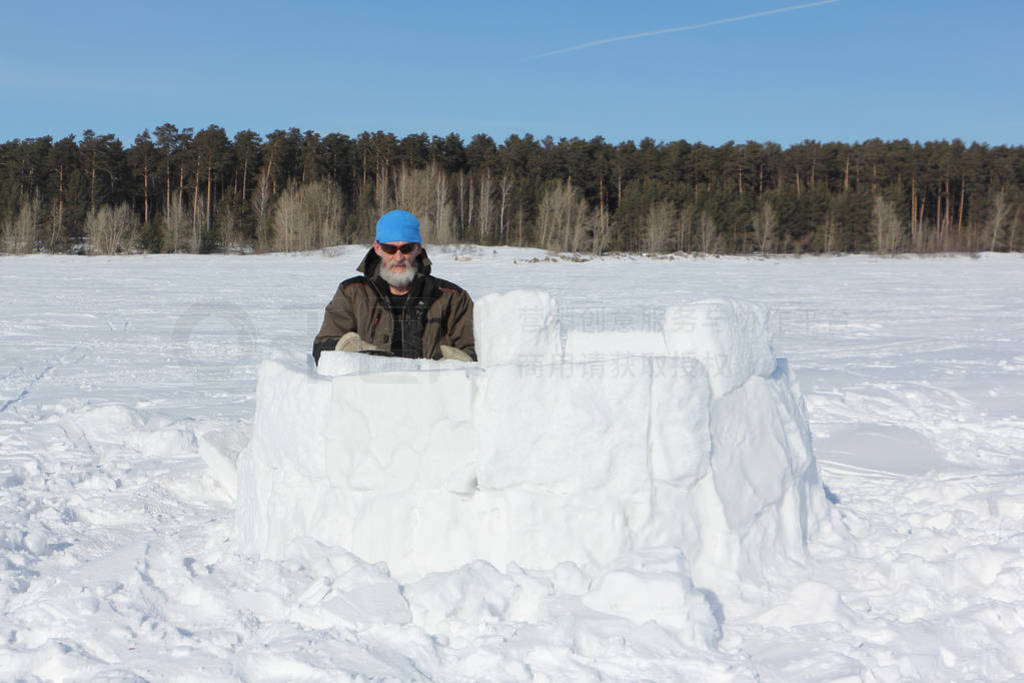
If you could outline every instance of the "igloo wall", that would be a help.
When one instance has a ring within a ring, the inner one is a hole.
[[[785,360],[774,357],[766,311],[745,302],[722,300],[693,303],[666,311],[663,333],[568,333],[564,345],[554,300],[543,292],[522,292],[485,296],[476,303],[475,328],[480,363],[397,359],[336,352],[322,354],[319,368],[268,360],[261,365],[253,437],[239,457],[237,523],[242,548],[267,557],[281,558],[289,541],[302,536],[344,547],[369,561],[385,561],[399,577],[451,570],[476,560],[545,570],[568,561],[597,575],[629,556],[650,551],[676,553],[697,585],[713,587],[738,579],[756,580],[774,562],[803,559],[809,534],[829,522],[831,510],[817,476],[802,399]]]

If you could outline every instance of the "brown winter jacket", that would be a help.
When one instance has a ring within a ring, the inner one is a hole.
[[[469,294],[455,284],[430,275],[431,265],[424,249],[416,259],[420,269],[410,287],[402,331],[402,356],[441,359],[440,345],[454,346],[476,359],[473,331],[473,303]],[[351,331],[356,331],[362,340],[384,351],[391,351],[395,319],[388,300],[388,285],[376,274],[380,259],[371,248],[356,270],[364,274],[343,281],[326,309],[322,325],[314,340],[313,355],[318,362],[322,350],[333,350],[339,338]]]

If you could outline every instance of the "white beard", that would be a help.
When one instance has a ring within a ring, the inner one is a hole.
[[[388,267],[382,262],[379,264],[378,273],[385,282],[398,289],[406,289],[415,277],[418,271],[418,263],[414,260],[404,269],[399,270]]]

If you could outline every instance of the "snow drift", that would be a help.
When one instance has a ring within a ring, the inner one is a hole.
[[[732,593],[737,582],[758,582],[770,566],[804,559],[809,536],[830,522],[831,509],[817,475],[803,401],[785,360],[774,356],[765,309],[736,300],[705,301],[667,309],[662,333],[564,333],[554,299],[542,292],[520,291],[483,297],[476,303],[475,328],[480,363],[399,359],[333,352],[322,355],[319,369],[271,359],[261,366],[252,439],[237,461],[237,525],[243,550],[271,558],[284,558],[287,545],[300,536],[348,549],[367,561],[385,561],[393,574],[410,580],[483,560],[501,568],[555,569],[587,577],[575,592],[593,609],[692,630],[693,642],[712,642],[720,625],[713,593]]]
[[[544,680],[561,681],[1018,680],[1024,668],[1024,427],[1024,272],[1019,254],[896,259],[865,256],[782,258],[597,258],[584,263],[544,261],[545,254],[507,247],[434,249],[438,269],[480,296],[501,287],[541,284],[559,299],[564,359],[577,363],[624,355],[669,356],[661,330],[667,306],[727,294],[773,306],[771,327],[800,381],[814,438],[814,455],[844,536],[809,529],[808,560],[802,565],[769,569],[731,595],[693,574],[688,550],[676,547],[634,549],[597,568],[563,562],[546,571],[480,561],[399,581],[384,562],[367,563],[344,548],[301,536],[290,543],[282,561],[239,554],[235,503],[220,490],[234,481],[236,455],[251,438],[259,358],[284,353],[301,376],[309,337],[319,325],[324,293],[336,287],[341,258],[361,258],[366,245],[332,250],[330,254],[53,256],[0,257],[0,276],[8,293],[0,323],[0,678],[15,680],[267,680]],[[537,306],[509,323],[536,332]],[[717,648],[699,645],[716,621],[722,624]],[[528,358],[523,372],[538,373],[538,358]],[[562,534],[556,520],[539,534]],[[680,335],[695,327],[681,319]]]

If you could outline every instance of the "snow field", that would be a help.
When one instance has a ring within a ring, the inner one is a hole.
[[[622,570],[604,597],[624,610],[636,605],[635,619],[583,603],[599,592],[589,568],[568,562],[543,570],[474,562],[413,580],[391,575],[388,566],[306,538],[292,539],[280,560],[251,558],[240,551],[233,501],[203,458],[224,457],[250,439],[259,363],[285,349],[307,350],[326,300],[366,250],[352,247],[334,253],[245,257],[0,258],[0,673],[12,679],[331,680],[365,678],[460,680],[1016,680],[1024,669],[1024,489],[1020,477],[1024,438],[1024,272],[1019,255],[942,258],[665,259],[607,258],[585,263],[531,262],[538,253],[512,250],[431,251],[438,273],[466,286],[477,300],[491,292],[541,286],[557,300],[567,360],[588,363],[623,341],[646,356],[661,354],[663,313],[682,302],[734,296],[772,309],[768,323],[803,392],[821,478],[848,535],[811,534],[804,562],[764,568],[760,584],[744,583],[741,595],[703,595],[723,633],[714,648],[687,643],[685,631],[667,620],[638,622],[660,595],[686,600],[671,551],[632,552],[600,576]],[[618,600],[639,564],[650,592]]]

